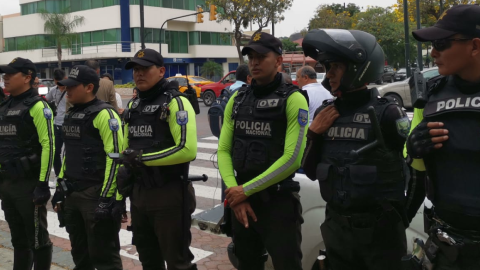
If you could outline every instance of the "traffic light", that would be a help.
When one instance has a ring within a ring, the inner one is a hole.
[[[212,21],[216,21],[217,19],[217,15],[216,17],[217,13],[217,8],[216,6],[212,4],[211,6],[210,4],[210,19],[208,20]]]
[[[197,15],[197,23],[202,23],[204,22],[203,17],[204,17],[203,13],[203,9],[200,7],[198,7],[197,10],[198,14]]]

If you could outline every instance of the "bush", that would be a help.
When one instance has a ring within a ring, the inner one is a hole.
[[[133,81],[126,84],[118,85],[113,86],[116,88],[132,88],[136,87],[136,85]]]

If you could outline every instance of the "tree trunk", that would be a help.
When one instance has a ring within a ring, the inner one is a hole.
[[[57,51],[58,67],[60,69],[62,69],[62,49],[61,44],[58,44],[57,47]]]
[[[244,64],[244,59],[240,48],[241,46],[241,39],[242,35],[238,26],[237,28],[236,26],[235,31],[235,39],[236,47],[239,58],[239,60],[240,64]]]

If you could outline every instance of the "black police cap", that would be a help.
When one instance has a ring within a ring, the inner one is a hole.
[[[13,74],[21,72],[27,75],[31,75],[34,79],[36,76],[36,68],[32,61],[28,59],[17,57],[12,60],[8,65],[4,65],[0,66],[0,73]]]
[[[456,34],[462,34],[471,37],[480,37],[480,6],[476,5],[457,5],[445,11],[434,26],[414,31],[412,33],[415,39],[422,42],[445,39]]]
[[[268,33],[259,32],[254,34],[249,42],[247,46],[242,49],[242,55],[246,55],[251,49],[261,54],[265,54],[272,51],[280,55],[282,54],[283,50],[283,46],[281,41]]]
[[[58,82],[58,85],[63,86],[71,87],[72,86],[76,86],[80,84],[94,84],[95,86],[99,85],[99,81],[100,79],[95,70],[85,65],[75,65],[71,70],[69,74],[67,79],[62,80]]]
[[[135,55],[133,59],[126,64],[125,69],[131,69],[137,64],[141,66],[148,67],[155,65],[158,66],[162,66],[164,65],[164,61],[162,55],[158,52],[152,49],[142,49],[144,50],[139,50]]]

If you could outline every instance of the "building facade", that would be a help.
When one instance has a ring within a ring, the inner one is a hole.
[[[101,74],[106,73],[113,75],[116,85],[133,81],[132,71],[123,69],[126,63],[141,48],[140,37],[140,9],[138,0],[20,0],[21,13],[17,16],[4,16],[3,21],[3,47],[0,51],[0,64],[6,64],[16,57],[29,58],[36,64],[39,78],[51,78],[54,70],[58,65],[56,43],[44,30],[44,21],[40,15],[40,10],[56,13],[68,10],[72,19],[76,16],[84,16],[84,23],[76,28],[77,36],[70,49],[62,49],[62,67],[67,71],[74,65],[81,64],[88,59],[100,60]],[[237,53],[231,37],[232,30],[229,22],[208,21],[208,12],[204,13],[204,23],[197,23],[197,16],[189,16],[167,22],[161,31],[161,26],[166,20],[195,13],[197,6],[202,6],[204,10],[209,10],[205,5],[205,0],[145,0],[145,47],[160,50],[165,59],[166,77],[178,74],[200,75],[201,65],[210,60],[222,64],[225,73],[236,69],[239,62]]]

